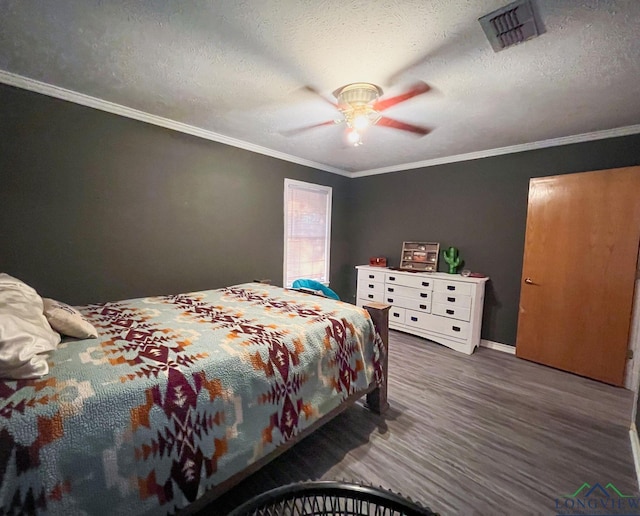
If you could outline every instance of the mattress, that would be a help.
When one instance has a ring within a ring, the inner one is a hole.
[[[0,380],[0,505],[5,513],[82,514],[153,514],[174,512],[299,434],[354,393],[362,391],[381,378],[380,342],[367,311],[349,304],[267,285],[252,283],[215,290],[81,306],[79,310],[99,330],[99,338],[83,340],[65,339],[49,357],[50,374],[37,380]]]

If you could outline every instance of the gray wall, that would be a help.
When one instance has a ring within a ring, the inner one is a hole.
[[[281,285],[283,249],[282,183],[285,177],[333,186],[333,199],[331,275],[332,287],[346,300],[355,300],[355,264],[367,263],[369,256],[385,255],[397,266],[403,240],[431,240],[459,247],[468,268],[489,275],[482,338],[514,345],[515,341],[529,178],[541,176],[640,164],[640,135],[585,143],[383,175],[349,179],[160,128],[0,84],[0,270],[28,281],[44,295],[75,304],[218,287],[266,277]]]
[[[634,165],[640,164],[640,135],[630,136],[545,149],[388,174],[364,177],[353,180],[351,187],[353,197],[351,223],[353,239],[352,257],[356,263],[368,263],[369,256],[387,256],[392,266],[398,266],[403,240],[417,240],[441,242],[441,249],[452,245],[458,247],[467,267],[492,277],[487,287],[482,338],[515,345],[523,254],[529,178]],[[351,300],[355,293],[355,274],[351,275]],[[440,256],[440,270],[447,269],[444,260]]]
[[[75,304],[212,288],[269,277],[278,285],[282,282],[283,244],[283,190],[285,177],[333,186],[333,198],[331,275],[332,287],[344,296],[349,290],[349,242],[346,224],[349,179],[157,127],[0,84],[0,272],[7,272],[31,284],[42,294]]]

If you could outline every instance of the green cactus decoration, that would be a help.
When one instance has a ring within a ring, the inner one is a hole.
[[[445,262],[449,265],[449,269],[448,274],[455,274],[458,267],[462,262],[461,258],[460,258],[458,249],[454,247],[449,247],[443,254]]]

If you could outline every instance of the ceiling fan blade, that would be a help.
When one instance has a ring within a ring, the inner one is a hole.
[[[421,135],[422,136],[429,134],[431,131],[431,129],[425,128],[402,122],[386,117],[381,117],[378,121],[376,125],[389,127]]]
[[[422,81],[415,84],[405,93],[386,99],[381,99],[374,104],[374,109],[380,112],[392,106],[405,101],[416,96],[427,92],[431,89],[429,85]]]
[[[304,86],[302,89],[306,91],[310,92],[318,96],[327,103],[328,103],[334,107],[334,108],[338,109],[338,105],[327,98],[314,88],[310,86]]]
[[[337,124],[335,120],[327,121],[311,125],[294,129],[284,131],[280,131],[281,134],[287,137],[296,135],[318,127]]]

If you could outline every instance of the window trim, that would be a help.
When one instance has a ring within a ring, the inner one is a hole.
[[[325,241],[326,247],[325,276],[326,280],[322,282],[328,287],[330,278],[331,246],[331,230],[332,208],[332,187],[323,185],[285,178],[283,195],[284,199],[283,206],[283,230],[284,238],[283,273],[283,287],[288,288],[287,281],[287,252],[288,232],[287,217],[289,202],[287,193],[290,188],[304,189],[316,192],[321,192],[327,195],[327,219],[325,222]]]

